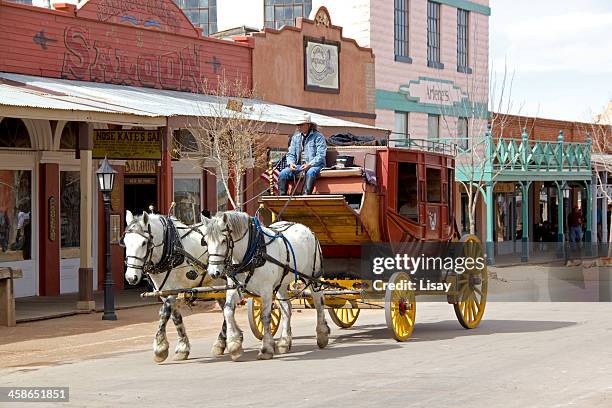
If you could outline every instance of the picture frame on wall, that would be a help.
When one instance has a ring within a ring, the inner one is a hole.
[[[340,93],[340,61],[339,57],[341,49],[340,43],[335,41],[331,41],[320,38],[304,37],[304,89],[308,91],[331,93]]]

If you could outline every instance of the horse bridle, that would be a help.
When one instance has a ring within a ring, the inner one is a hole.
[[[151,231],[151,226],[149,223],[148,226],[147,231],[143,232],[133,227],[139,222],[135,219],[125,230],[119,242],[120,247],[125,247],[124,238],[128,233],[136,234],[146,239],[147,252],[144,257],[140,257],[126,254],[124,263],[126,267],[139,270],[144,273],[146,273],[153,268],[152,261],[153,250],[163,244],[163,242],[157,245],[154,244],[154,237]],[[130,261],[130,258],[140,262],[140,264],[136,264]]]
[[[245,232],[239,239],[235,240],[233,239],[231,230],[228,225],[223,231],[224,233],[223,235],[227,243],[225,254],[219,254],[209,253],[208,264],[211,265],[223,265],[227,268],[231,265],[235,243],[240,241],[245,238],[250,231],[250,225]],[[211,259],[213,256],[221,259],[216,261]]]

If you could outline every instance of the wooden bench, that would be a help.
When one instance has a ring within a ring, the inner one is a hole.
[[[0,267],[0,326],[5,326],[12,327],[16,325],[14,292],[13,287],[13,280],[15,279],[22,278],[22,270],[13,268]]]

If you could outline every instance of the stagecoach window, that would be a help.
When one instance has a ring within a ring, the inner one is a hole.
[[[426,174],[427,192],[427,202],[432,203],[441,203],[442,199],[441,184],[441,170],[437,169],[427,168]]]
[[[77,171],[62,171],[60,174],[60,212],[61,216],[60,220],[61,236],[61,257],[65,259],[79,257],[80,235],[80,173]]]
[[[399,163],[398,170],[397,208],[400,215],[406,218],[417,222],[419,221],[418,212],[418,208],[417,167],[415,163]]]

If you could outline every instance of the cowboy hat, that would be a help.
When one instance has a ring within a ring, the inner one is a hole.
[[[306,124],[306,123],[311,124],[315,122],[312,122],[311,115],[308,113],[304,113],[300,118],[300,120],[294,123],[297,125]]]

